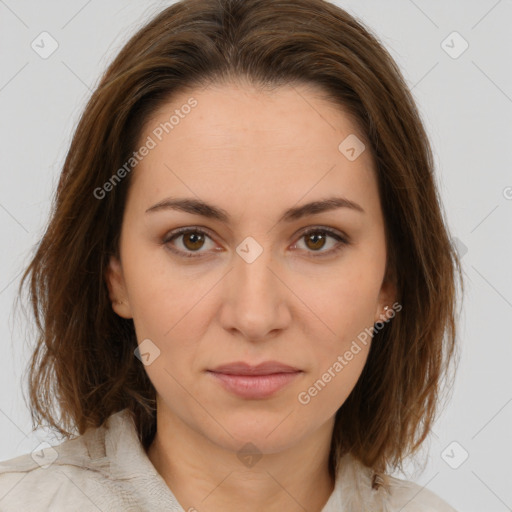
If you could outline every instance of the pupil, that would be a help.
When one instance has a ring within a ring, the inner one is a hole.
[[[190,233],[185,237],[185,241],[190,242],[190,244],[186,243],[187,248],[192,249],[198,249],[201,247],[202,239],[203,238],[201,234],[195,233]]]
[[[320,234],[311,234],[309,238],[313,243],[314,247],[311,248],[320,249],[323,245],[324,239],[324,235]],[[320,244],[317,243],[320,242]]]

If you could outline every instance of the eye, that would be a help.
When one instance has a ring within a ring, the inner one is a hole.
[[[206,238],[213,242],[212,238],[204,231],[198,228],[182,228],[173,232],[162,241],[173,252],[181,256],[188,257],[200,257],[204,251],[200,251],[205,245]],[[177,245],[181,245],[182,249],[179,249],[170,243],[181,238],[181,242]]]
[[[305,240],[306,252],[309,252],[311,257],[321,257],[331,255],[341,250],[344,246],[349,245],[348,238],[330,228],[317,227],[309,229],[301,234],[299,241]],[[187,258],[196,257],[201,257],[203,253],[208,252],[208,250],[200,251],[205,245],[207,239],[214,242],[207,232],[199,228],[188,228],[181,228],[170,233],[162,242],[173,252],[179,255]],[[334,246],[327,250],[322,250],[327,244],[329,238],[335,241]],[[175,246],[174,241],[182,239],[177,245],[182,247],[180,248]],[[293,248],[298,247],[298,242],[293,245]]]
[[[349,244],[348,238],[330,228],[316,227],[303,232],[300,237],[299,242],[294,245],[294,248],[298,246],[300,241],[304,240],[304,244],[307,252],[310,252],[312,257],[321,257],[331,255],[339,251],[345,246]],[[336,243],[331,243],[331,248],[326,250],[322,250],[328,243],[329,238]]]

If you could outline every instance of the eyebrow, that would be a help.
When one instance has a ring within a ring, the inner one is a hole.
[[[166,198],[147,209],[145,213],[152,213],[164,210],[176,210],[217,220],[227,224],[230,222],[230,215],[223,209],[194,198]],[[341,208],[346,208],[363,213],[365,213],[364,209],[358,204],[344,197],[332,197],[330,198],[311,202],[304,205],[287,209],[280,218],[278,222],[289,222],[297,220],[307,216],[321,213]]]

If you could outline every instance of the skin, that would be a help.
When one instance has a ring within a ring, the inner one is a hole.
[[[357,131],[349,117],[311,85],[283,86],[266,93],[247,85],[231,83],[183,92],[164,105],[146,124],[139,139],[143,143],[159,123],[167,121],[171,113],[193,96],[199,103],[135,168],[125,208],[120,241],[120,260],[111,257],[107,280],[115,313],[133,321],[139,344],[148,337],[161,353],[145,368],[157,392],[157,433],[147,455],[183,507],[204,511],[321,511],[335,486],[328,472],[328,458],[335,414],[355,385],[367,360],[369,342],[306,406],[298,401],[299,392],[307,391],[349,347],[358,334],[382,318],[384,306],[394,303],[395,290],[385,277],[386,247],[383,218],[371,153],[368,149],[352,162],[337,149],[341,141]],[[266,399],[244,399],[228,392],[205,370],[240,359],[254,364],[274,359],[303,370],[290,384]],[[224,209],[231,217],[230,224],[172,209],[146,213],[147,209],[169,196],[200,199]],[[359,204],[365,213],[342,207],[285,223],[278,220],[286,209],[334,196],[343,196]],[[328,226],[351,240],[340,251],[322,257],[339,243],[328,235],[323,244],[302,235],[303,230]],[[251,264],[241,258],[235,249],[250,235],[264,250]],[[166,235],[179,227],[203,227],[207,232],[203,244],[183,234],[165,245]],[[250,468],[236,454],[248,441],[255,445],[263,457]],[[172,253],[169,246],[184,253],[202,254],[192,259]]]

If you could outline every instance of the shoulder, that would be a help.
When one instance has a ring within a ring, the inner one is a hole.
[[[348,511],[369,510],[392,512],[458,512],[454,508],[436,494],[425,487],[410,481],[404,480],[388,475],[376,475],[372,469],[365,466],[348,453],[342,459],[337,480],[336,489],[339,494],[343,509]]]
[[[399,510],[403,512],[457,512],[454,508],[436,494],[427,488],[411,481],[404,480],[389,476],[387,476],[387,485],[390,496],[390,503],[392,506],[392,510]]]
[[[109,478],[111,464],[106,452],[106,426],[88,429],[82,436],[67,440],[55,446],[50,446],[4,461],[0,462],[0,510],[7,512],[31,509],[32,512],[55,510],[98,511],[98,496],[108,496],[107,488],[113,485]]]

